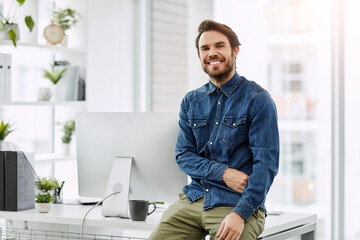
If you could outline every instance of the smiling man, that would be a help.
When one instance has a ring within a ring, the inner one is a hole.
[[[235,59],[238,54],[239,50],[238,45],[232,52],[231,46],[226,36],[217,31],[212,30],[203,33],[200,37],[197,44],[199,47],[198,51],[202,67],[204,72],[208,74],[210,78],[212,83],[219,87],[234,75],[235,71]],[[198,44],[202,44],[199,46]]]
[[[184,187],[179,200],[171,205],[164,213],[158,225],[150,237],[153,240],[161,240],[186,239],[193,240],[202,239],[209,234],[211,239],[240,240],[256,240],[264,229],[266,212],[265,203],[266,196],[278,170],[279,156],[279,140],[276,107],[268,92],[254,82],[248,80],[237,73],[235,67],[240,45],[237,36],[228,26],[209,20],[205,20],[200,24],[195,42],[202,68],[211,80],[201,87],[188,93],[184,98],[181,104],[179,124],[180,128],[176,146],[176,161],[180,169],[191,177],[191,183]]]

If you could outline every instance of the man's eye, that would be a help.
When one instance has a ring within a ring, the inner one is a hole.
[[[202,48],[201,51],[205,51],[209,50],[209,48]]]
[[[216,47],[221,48],[225,47],[223,46],[225,45],[219,45]]]

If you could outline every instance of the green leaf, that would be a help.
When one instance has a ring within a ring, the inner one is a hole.
[[[77,23],[81,17],[82,16],[73,9],[68,8],[64,9],[59,8],[53,12],[53,19],[55,24],[60,25],[63,29],[65,31],[73,26],[76,26]]]
[[[25,18],[25,22],[27,26],[30,31],[31,32],[35,24],[31,16],[26,16]]]
[[[10,134],[10,133],[14,131],[14,129],[9,129],[11,128],[11,124],[9,123],[5,123],[2,121],[1,120],[0,129],[0,140],[4,140],[6,136]]]
[[[24,4],[25,0],[16,0],[19,4],[21,6]]]
[[[63,137],[61,139],[63,143],[67,144],[71,142],[73,133],[75,130],[75,121],[71,119],[71,120],[66,121],[63,125],[63,129],[64,133]]]
[[[35,196],[36,200],[34,201],[37,203],[49,203],[53,201],[54,199],[50,193],[51,192],[48,192],[44,193],[39,193],[36,195]]]
[[[52,65],[51,72],[47,70],[43,70],[44,75],[42,76],[49,79],[53,84],[58,84],[56,83],[60,80],[67,69],[68,68],[61,69],[63,70],[58,70],[53,67]]]
[[[17,47],[16,42],[16,31],[15,33],[14,29],[10,29],[8,32],[10,38],[13,42],[14,46]]]
[[[43,192],[46,192],[57,189],[59,187],[59,183],[57,179],[52,177],[47,178],[43,177],[35,181],[35,185],[37,189]]]
[[[4,31],[5,29],[5,25],[1,20],[0,22],[0,31]]]

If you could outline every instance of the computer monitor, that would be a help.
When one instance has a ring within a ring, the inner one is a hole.
[[[76,114],[77,167],[78,169],[78,176],[79,196],[83,197],[100,198],[104,197],[113,163],[115,157],[133,157],[130,184],[131,191],[128,199],[139,199],[162,202],[172,202],[178,199],[178,194],[187,183],[187,175],[180,171],[175,161],[175,145],[179,127],[178,124],[178,114],[164,113],[101,113],[85,112]]]

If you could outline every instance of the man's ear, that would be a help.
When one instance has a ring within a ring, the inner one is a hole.
[[[234,59],[235,57],[236,59],[239,52],[239,46],[237,46],[232,50],[233,52]]]

